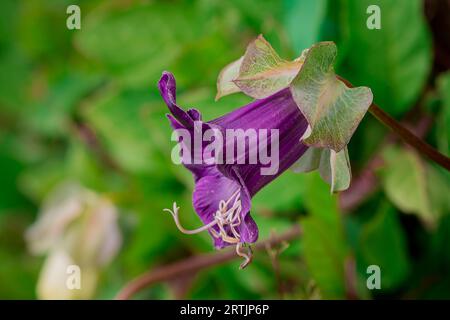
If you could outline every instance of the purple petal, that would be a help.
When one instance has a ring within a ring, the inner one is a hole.
[[[174,116],[183,126],[187,127],[191,127],[193,124],[193,120],[189,114],[179,107],[176,103],[176,82],[174,77],[172,73],[167,72],[163,72],[162,76],[158,83],[158,87],[163,99],[167,105],[169,109]]]
[[[214,220],[214,214],[218,209],[220,200],[227,201],[236,191],[240,191],[240,198],[242,205],[241,219],[243,220],[238,229],[241,236],[241,241],[249,243],[257,241],[258,235],[258,230],[256,224],[251,217],[249,213],[251,205],[250,197],[247,190],[237,182],[228,178],[216,171],[215,173],[202,177],[196,183],[193,195],[193,202],[194,208],[204,224],[208,224]],[[230,245],[221,239],[214,238],[214,243],[216,248],[221,248]],[[214,229],[219,233],[219,228],[215,225]]]
[[[300,142],[300,140],[307,128],[308,124],[306,120],[299,110],[288,88],[284,89],[264,99],[257,100],[249,104],[223,116],[209,122],[218,126],[229,129],[243,129],[243,130],[255,128],[260,129],[278,129],[279,135],[279,165],[278,172],[273,175],[261,175],[261,164],[230,164],[219,165],[218,169],[226,175],[233,176],[232,170],[236,171],[250,191],[251,196],[255,195],[260,189],[269,183],[290,167],[305,153],[308,147]],[[246,157],[247,155],[240,156]]]

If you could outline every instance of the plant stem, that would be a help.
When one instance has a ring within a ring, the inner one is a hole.
[[[228,250],[223,252],[194,256],[147,272],[139,276],[124,286],[115,298],[121,300],[129,299],[135,294],[143,289],[148,287],[156,283],[176,278],[180,276],[189,274],[193,275],[200,270],[230,261],[238,257],[235,252],[235,250]],[[300,226],[296,225],[279,236],[275,235],[267,239],[256,244],[253,248],[255,250],[261,250],[267,247],[297,238],[301,233]]]
[[[374,103],[369,107],[369,112],[379,121],[394,132],[405,142],[411,146],[419,152],[426,156],[431,160],[438,164],[442,167],[450,171],[450,158],[444,155],[419,138],[404,127],[375,104]]]
[[[393,118],[384,111],[377,105],[373,102],[369,108],[369,112],[380,122],[391,130],[401,138],[404,142],[408,144],[420,153],[424,155],[442,167],[450,171],[450,158],[444,155],[419,138]],[[353,85],[347,80],[339,76],[337,77],[342,81],[349,87],[353,87]]]

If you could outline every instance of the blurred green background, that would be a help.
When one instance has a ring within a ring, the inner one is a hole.
[[[212,119],[248,102],[249,98],[237,93],[214,103],[216,78],[223,67],[243,54],[248,43],[261,33],[285,59],[293,59],[313,43],[324,40],[336,41],[339,53],[336,71],[354,84],[372,87],[376,103],[445,154],[449,154],[450,124],[450,15],[450,3],[445,0],[300,0],[266,1],[255,0],[141,1],[2,0],[0,7],[0,299],[45,299],[37,288],[39,280],[44,287],[50,280],[42,269],[53,249],[60,245],[69,253],[90,245],[83,232],[77,234],[77,240],[68,247],[67,239],[74,231],[73,221],[57,232],[52,249],[41,255],[32,255],[24,234],[42,213],[50,210],[49,197],[69,183],[77,185],[108,201],[117,211],[122,246],[111,254],[111,262],[93,266],[97,279],[92,290],[79,293],[78,298],[112,299],[128,281],[147,270],[195,255],[214,251],[208,234],[188,236],[179,233],[169,215],[161,211],[176,202],[181,205],[181,218],[188,227],[200,225],[190,202],[193,182],[188,171],[171,163],[171,131],[164,115],[167,111],[155,85],[164,69],[173,72],[177,79],[179,104],[199,108],[206,119]],[[349,146],[353,172],[353,187],[338,196],[330,196],[329,187],[315,173],[300,175],[288,171],[254,197],[252,214],[260,227],[260,239],[268,238],[272,232],[280,233],[299,222],[304,234],[283,250],[279,248],[257,252],[253,264],[241,272],[238,260],[172,281],[155,285],[137,294],[137,298],[167,299],[171,298],[242,299],[279,298],[300,299],[357,298],[450,298],[450,175],[402,144],[368,114],[359,127]],[[81,30],[68,30],[66,7],[77,3],[81,9]],[[366,7],[376,3],[381,9],[381,30],[368,30]],[[381,290],[367,290],[367,267],[373,264],[381,267]],[[88,203],[80,211],[93,213],[97,207]],[[56,206],[55,216],[67,214],[64,208]],[[83,264],[80,254],[71,256],[76,264]],[[43,222],[51,227],[54,218]]]

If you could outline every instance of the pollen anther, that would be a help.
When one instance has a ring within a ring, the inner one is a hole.
[[[171,214],[177,227],[182,233],[189,234],[196,234],[208,230],[215,238],[219,238],[228,243],[232,244],[236,244],[236,253],[240,256],[245,258],[245,260],[240,266],[241,269],[247,266],[251,261],[252,254],[249,246],[247,253],[242,251],[243,245],[240,234],[236,229],[242,223],[240,215],[242,210],[242,205],[240,197],[240,190],[237,190],[227,201],[223,200],[220,201],[218,210],[214,214],[214,219],[209,223],[196,229],[190,230],[184,228],[179,221],[179,208],[174,201],[173,209],[163,209]],[[233,205],[228,209],[229,205],[234,198]],[[228,226],[229,231],[225,230]],[[214,228],[216,226],[218,230]]]

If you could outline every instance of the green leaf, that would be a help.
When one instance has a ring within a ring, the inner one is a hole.
[[[306,182],[305,205],[310,215],[300,220],[303,232],[303,238],[304,254],[309,271],[319,287],[324,298],[332,298],[330,299],[343,298],[345,295],[345,261],[348,254],[348,250],[343,233],[342,225],[337,207],[336,198],[331,196],[317,175],[308,173]]]
[[[335,231],[335,227],[327,224],[319,219],[312,217],[308,217],[301,220],[301,224],[303,229],[303,238],[304,254],[309,271],[319,287],[324,298],[329,299],[337,299],[345,297],[345,275],[344,266],[346,255],[346,251],[341,234]]]
[[[351,176],[351,170],[347,147],[337,153],[333,150],[326,149],[325,154],[329,153],[329,161],[325,161],[325,163],[321,165],[320,169],[321,177],[331,185],[331,193],[335,192],[345,190],[350,186]]]
[[[35,289],[36,279],[39,272],[39,260],[29,255],[26,250],[25,244],[23,240],[23,235],[28,225],[32,222],[29,216],[15,212],[8,214],[0,215],[0,237],[2,240],[0,243],[0,258],[2,262],[0,266],[0,299],[36,299]]]
[[[68,16],[66,13],[66,9],[69,4],[64,1],[57,1],[52,3],[38,0],[39,1],[28,1],[21,4],[17,20],[18,26],[17,35],[15,39],[21,46],[26,54],[40,63],[47,63],[50,65],[56,65],[55,62],[67,64],[69,56],[75,52],[71,45],[72,32],[66,28],[66,20]],[[79,4],[82,8],[83,13],[87,12],[87,6],[84,2],[83,5]]]
[[[115,93],[115,90],[110,90],[97,100],[91,102],[90,106],[84,110],[84,117],[94,130],[111,155],[114,161],[126,170],[134,173],[141,172],[153,172],[161,169],[161,158],[158,152],[161,148],[160,144],[164,141],[165,148],[170,146],[165,142],[170,141],[170,128],[164,118],[165,108],[158,98],[147,90],[127,90]]]
[[[370,89],[365,87],[347,88],[343,82],[336,78],[333,66],[337,53],[335,44],[328,42],[322,42],[309,49],[300,71],[291,84],[291,92],[296,103],[308,121],[310,128],[304,136],[303,141],[310,146],[328,148],[332,149],[337,152],[341,151],[348,143],[352,135],[368,109],[372,101],[372,95]]]
[[[176,5],[168,3],[136,4],[125,8],[118,6],[112,6],[107,10],[98,10],[91,13],[84,18],[82,31],[76,34],[76,45],[86,56],[101,62],[110,71],[125,83],[131,85],[148,85],[149,81],[155,80],[160,76],[163,66],[168,67],[180,54],[184,45],[197,38],[202,29],[201,23],[192,24],[199,19],[192,7],[184,4]],[[170,20],[170,27],[166,26]]]
[[[18,180],[19,187],[24,194],[37,203],[40,203],[55,186],[64,181],[71,181],[79,183],[94,190],[107,192],[111,192],[119,187],[122,182],[112,171],[101,163],[95,152],[84,143],[76,135],[70,138],[63,152],[48,154],[44,157],[28,165],[21,173]]]
[[[324,155],[324,151],[325,149],[310,147],[301,157],[298,161],[293,164],[291,168],[294,172],[299,173],[303,173],[310,172],[316,170],[320,167],[321,160]]]
[[[7,50],[0,50],[0,103],[2,107],[2,113],[6,112],[16,114],[23,111],[23,106],[26,102],[26,93],[29,86],[31,73],[30,62],[22,52],[14,49]]]
[[[222,97],[233,93],[240,92],[240,88],[232,81],[239,77],[239,71],[243,61],[244,57],[243,57],[229,64],[223,68],[219,74],[217,82],[217,93],[215,99],[217,101]]]
[[[394,288],[405,280],[410,270],[410,264],[408,256],[405,235],[403,231],[394,209],[388,205],[383,205],[370,222],[364,225],[359,238],[359,247],[363,260],[363,269],[366,270],[369,265],[378,265],[381,270],[381,289],[389,290]]]
[[[64,180],[66,172],[66,168],[63,157],[53,157],[48,159],[44,163],[39,163],[29,167],[20,174],[18,181],[19,189],[28,197],[38,205],[52,189],[57,184]]]
[[[302,64],[303,56],[291,62],[281,59],[269,43],[261,35],[248,45],[247,49],[243,57],[225,67],[220,74],[217,83],[218,92],[217,99],[229,93],[237,92],[237,87],[246,94],[254,98],[259,99],[264,98],[288,86],[297,74]],[[234,87],[230,82],[234,83]]]
[[[24,205],[24,197],[19,191],[17,187],[16,181],[20,173],[24,169],[23,164],[6,151],[5,143],[1,140],[0,145],[1,149],[0,154],[0,175],[2,178],[2,183],[0,186],[0,215],[6,211],[13,210],[21,209]]]
[[[450,72],[447,73],[439,77],[438,81],[438,85],[439,93],[441,97],[442,101],[442,107],[438,117],[436,117],[437,125],[437,132],[438,136],[437,139],[441,152],[448,155],[450,152]]]
[[[37,132],[44,135],[53,136],[68,134],[71,126],[71,115],[79,102],[100,85],[102,79],[98,76],[73,72],[69,74],[65,74],[57,79],[54,84],[52,84],[48,94],[40,101],[32,105],[32,112],[26,115],[25,124]]]
[[[9,45],[16,40],[15,37],[17,34],[17,27],[15,23],[17,17],[20,10],[20,5],[17,1],[11,0],[5,0],[0,3],[0,47],[4,48]]]
[[[368,85],[374,93],[375,101],[391,114],[398,115],[409,109],[417,98],[425,84],[431,68],[432,59],[431,54],[431,40],[423,14],[423,0],[359,0],[359,1],[344,1],[347,20],[343,23],[342,28],[349,30],[349,48],[347,58],[344,64],[345,69],[338,71],[355,84],[363,83]],[[381,30],[370,30],[365,26],[369,15],[365,12],[370,5],[379,5],[381,13]]]
[[[450,182],[449,175],[445,172],[438,172],[436,168],[426,165],[420,157],[413,151],[409,149],[401,149],[398,147],[389,147],[383,153],[386,166],[381,172],[383,187],[389,199],[401,210],[406,213],[416,214],[427,226],[434,227],[437,221],[442,215],[450,210],[448,198],[448,194],[450,194]]]
[[[284,0],[283,3],[286,14],[285,13],[284,24],[286,31],[294,50],[299,53],[303,50],[310,47],[315,43],[321,40],[320,37],[322,25],[326,16],[327,8],[327,0],[317,0],[313,1],[307,0]]]
[[[238,48],[235,44],[235,40],[228,32],[226,33],[221,30],[215,31],[207,29],[206,34],[184,46],[176,60],[169,65],[164,66],[165,70],[170,70],[176,77],[181,89],[185,88],[212,87],[212,84],[216,83],[217,75],[217,71],[232,59],[239,53]]]
[[[271,213],[275,215],[280,212],[294,212],[301,208],[302,200],[302,194],[304,191],[304,186],[299,180],[299,176],[291,172],[285,172],[272,182],[257,193],[252,200],[252,210],[263,213]]]
[[[94,153],[87,146],[77,139],[72,139],[70,144],[67,150],[63,161],[66,167],[65,179],[78,182],[82,185],[93,190],[109,192],[116,187],[110,182],[114,180],[113,175],[102,167],[102,163],[96,158]]]
[[[318,174],[314,172],[315,173],[310,173],[303,176],[305,187],[303,188],[304,192],[302,196],[304,200],[304,205],[307,212],[312,214],[315,216],[320,216],[324,220],[328,221],[331,225],[335,225],[339,224],[339,218],[337,202],[337,196],[329,194],[329,190],[320,178]]]
[[[337,153],[332,150],[310,147],[305,153],[291,168],[294,172],[298,173],[309,172],[318,169],[322,178],[331,186],[331,193],[346,190],[350,186],[351,178],[351,169],[347,146],[341,151]]]

